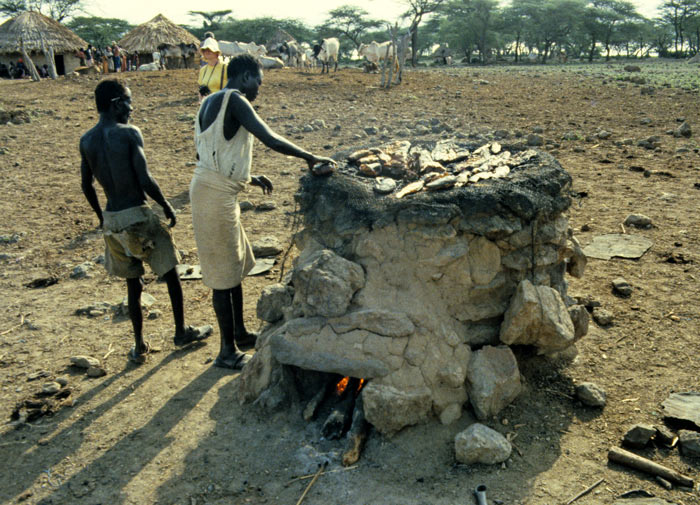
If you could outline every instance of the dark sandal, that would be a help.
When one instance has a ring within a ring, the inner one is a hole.
[[[142,364],[147,360],[147,355],[156,351],[151,345],[148,341],[144,341],[145,351],[141,353],[136,353],[136,348],[137,347],[133,346],[128,353],[128,359],[133,363],[138,364]]]
[[[250,349],[254,348],[258,337],[258,333],[254,332],[247,332],[245,336],[241,338],[235,338],[235,342],[238,347],[242,349]]]
[[[194,342],[198,342],[203,340],[207,338],[211,335],[213,331],[213,327],[210,325],[203,325],[205,326],[195,327],[189,326],[187,327],[184,335],[180,337],[174,337],[174,344],[177,346],[183,346]]]
[[[233,370],[242,370],[247,363],[252,359],[251,355],[245,353],[241,353],[231,360],[226,360],[219,357],[216,358],[213,364],[215,367],[228,369]]]

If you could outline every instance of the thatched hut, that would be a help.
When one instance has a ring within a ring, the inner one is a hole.
[[[26,11],[0,25],[0,62],[8,65],[22,57],[21,46],[22,43],[26,52],[39,67],[44,64],[43,52],[51,47],[54,52],[54,58],[57,74],[62,75],[69,74],[80,65],[80,61],[76,54],[78,50],[87,48],[88,43],[78,36],[65,26],[54,20],[34,11]],[[39,59],[35,57],[42,55]]]
[[[278,28],[271,38],[264,44],[269,54],[279,54],[276,51],[280,45],[286,42],[297,41],[291,34],[280,28]]]
[[[175,46],[181,43],[188,44],[195,44],[198,49],[200,44],[200,40],[188,31],[174,23],[160,13],[151,20],[138,26],[126,34],[122,39],[118,41],[118,45],[124,49],[130,54],[135,53],[139,53],[139,63],[149,63],[153,61],[152,54],[158,51],[158,47],[166,44]]]

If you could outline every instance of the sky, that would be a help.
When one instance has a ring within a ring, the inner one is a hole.
[[[278,18],[290,18],[299,19],[312,26],[322,23],[326,18],[329,11],[342,5],[355,5],[367,11],[372,18],[394,21],[406,10],[406,4],[400,0],[326,0],[320,3],[315,0],[258,0],[246,2],[233,2],[229,0],[208,0],[197,6],[190,0],[83,0],[87,12],[94,16],[124,19],[132,24],[137,25],[147,21],[161,13],[177,24],[200,25],[202,18],[198,16],[194,18],[186,14],[191,10],[199,10],[207,12],[231,9],[234,17],[244,19],[268,16]],[[656,16],[656,10],[663,0],[631,0],[641,14],[651,18]]]

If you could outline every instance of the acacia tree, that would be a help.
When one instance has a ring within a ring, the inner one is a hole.
[[[61,22],[83,7],[82,0],[0,0],[0,14],[13,17],[25,11],[37,11],[59,22]]]
[[[350,40],[358,49],[364,36],[369,30],[380,28],[383,24],[382,21],[367,18],[368,12],[358,7],[349,5],[345,5],[329,11],[327,20],[322,24],[321,29],[325,32],[329,32],[336,36],[343,36]]]
[[[425,16],[432,13],[436,12],[444,2],[446,0],[404,0],[404,2],[410,9],[404,13],[403,17],[411,19],[410,25],[411,41],[412,66],[415,66],[417,62],[418,40],[418,27]]]
[[[131,29],[134,28],[127,21],[115,18],[89,17],[80,16],[74,18],[66,24],[72,31],[82,38],[96,47],[106,47],[112,40],[118,40]]]
[[[485,62],[492,46],[496,40],[495,26],[494,22],[498,11],[498,2],[494,0],[450,0],[440,8],[441,20],[441,35],[452,47],[462,49],[469,60],[473,46],[479,51],[480,62]]]

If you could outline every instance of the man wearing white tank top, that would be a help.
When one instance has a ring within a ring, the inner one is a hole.
[[[274,189],[268,177],[251,175],[252,145],[255,136],[268,147],[282,154],[294,156],[306,160],[312,174],[322,175],[313,168],[323,163],[325,171],[336,164],[331,158],[320,157],[304,150],[273,131],[257,114],[250,103],[256,99],[263,77],[262,68],[252,55],[244,54],[232,58],[227,67],[229,79],[224,89],[205,98],[200,107],[195,126],[195,141],[199,160],[190,187],[194,233],[199,255],[204,285],[213,289],[213,305],[221,333],[220,351],[213,366],[240,370],[252,357],[239,349],[254,346],[256,335],[245,328],[242,314],[243,302],[241,282],[255,264],[252,249],[240,222],[238,194],[248,184],[260,187],[266,195]]]

